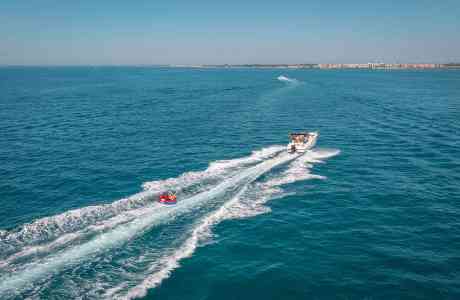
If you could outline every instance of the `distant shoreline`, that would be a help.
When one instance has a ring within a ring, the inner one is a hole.
[[[369,70],[370,69],[374,70],[379,69],[387,70],[410,69],[455,69],[460,68],[460,63],[437,64],[427,63],[410,63],[396,64],[374,63],[368,63],[366,64],[238,64],[208,65],[169,65],[169,67],[182,68],[269,68],[292,69],[365,69]]]
[[[160,68],[195,68],[199,69],[226,68],[245,68],[268,69],[320,69],[324,70],[333,69],[364,70],[426,70],[441,69],[445,70],[454,69],[460,69],[460,63],[430,64],[432,63],[410,63],[396,64],[374,63],[369,63],[367,64],[228,64],[216,65],[206,64],[200,65],[196,64],[192,65],[178,64],[166,64],[162,65],[156,64],[144,64],[104,65],[24,65],[0,65],[0,68],[63,68],[67,67],[84,68],[117,67]]]

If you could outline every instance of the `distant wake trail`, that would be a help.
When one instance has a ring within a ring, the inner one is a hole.
[[[15,272],[10,275],[6,275],[0,278],[0,298],[13,296],[30,287],[36,281],[53,274],[61,271],[65,268],[78,264],[112,248],[117,247],[141,234],[152,227],[172,218],[183,214],[198,208],[207,202],[218,197],[222,197],[227,193],[240,193],[246,186],[254,181],[263,174],[278,166],[293,160],[299,156],[282,153],[276,156],[249,167],[240,171],[219,183],[213,188],[181,201],[175,206],[166,206],[147,208],[143,210],[143,214],[126,224],[120,225],[112,230],[100,234],[88,241],[71,247],[58,253],[50,255],[41,261],[37,262],[32,262],[23,269]]]
[[[278,80],[282,82],[291,83],[291,84],[294,83],[298,83],[300,82],[296,79],[287,77],[288,76],[281,75],[277,77]]]

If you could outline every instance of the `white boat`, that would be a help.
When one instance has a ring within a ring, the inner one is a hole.
[[[290,153],[303,153],[312,148],[315,146],[319,133],[317,132],[298,132],[294,133],[290,133],[289,136],[290,142],[287,146],[287,151]]]

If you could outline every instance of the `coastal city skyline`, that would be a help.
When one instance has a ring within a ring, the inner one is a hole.
[[[375,63],[330,63],[308,64],[249,64],[235,65],[231,64],[215,65],[167,65],[169,67],[201,68],[270,68],[280,68],[303,69],[370,69],[374,70],[387,69],[441,69],[460,68],[460,63],[435,64],[433,63],[388,63],[379,62]]]

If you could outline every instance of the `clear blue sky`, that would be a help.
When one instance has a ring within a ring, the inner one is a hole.
[[[0,64],[44,65],[127,64],[204,64],[249,63],[365,62],[378,60],[388,62],[441,62],[460,61],[460,0],[384,0],[380,1],[364,0],[313,0],[285,1],[257,0],[152,0],[148,1],[62,0],[0,0]]]

